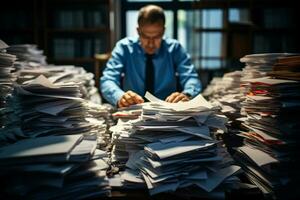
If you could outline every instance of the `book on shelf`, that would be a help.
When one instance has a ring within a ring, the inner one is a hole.
[[[103,28],[108,26],[108,23],[106,23],[107,18],[106,20],[105,13],[101,10],[57,10],[59,11],[55,11],[54,24],[54,28],[66,29],[83,28]]]
[[[68,38],[55,38],[53,41],[53,55],[55,59],[62,59],[83,58],[89,58],[93,56],[94,54],[99,53],[104,53],[106,48],[105,44],[103,39],[99,38],[86,38],[82,39]]]

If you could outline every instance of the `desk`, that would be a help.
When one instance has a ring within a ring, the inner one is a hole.
[[[108,200],[170,200],[174,199],[187,200],[214,200],[219,199],[217,196],[213,197],[214,196],[209,197],[204,195],[202,196],[192,195],[194,194],[193,189],[189,189],[185,190],[186,189],[179,189],[178,191],[169,193],[161,193],[156,195],[150,196],[147,189],[146,188],[144,189],[127,189],[129,190],[123,189],[112,189],[111,197],[109,197],[105,198]],[[255,188],[251,189],[234,189],[230,191],[225,191],[225,200],[239,200],[244,199],[267,200],[271,200],[264,197],[261,192],[258,188]],[[197,190],[197,187],[195,187],[195,190]]]

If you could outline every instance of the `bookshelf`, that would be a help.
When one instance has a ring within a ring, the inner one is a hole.
[[[44,6],[43,4],[45,22],[43,23],[45,27],[44,28],[46,53],[48,56],[50,62],[57,64],[72,64],[84,66],[88,71],[93,72],[94,70],[94,54],[101,53],[108,53],[111,49],[111,31],[109,19],[110,18],[111,2],[110,0],[44,0]]]
[[[1,6],[0,11],[0,38],[8,44],[25,44],[23,43],[37,44],[39,48],[44,50],[44,52],[47,57],[47,62],[53,64],[66,64],[83,66],[87,71],[94,72],[94,65],[95,59],[93,55],[107,53],[111,51],[111,44],[114,37],[113,36],[110,19],[112,14],[113,4],[113,0],[26,0],[22,1],[16,0],[9,0],[5,6]]]

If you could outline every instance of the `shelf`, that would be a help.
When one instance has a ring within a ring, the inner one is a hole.
[[[47,32],[50,33],[67,33],[71,34],[82,33],[110,33],[110,30],[107,28],[74,28],[70,29],[47,29]]]
[[[19,34],[24,33],[31,33],[35,31],[32,27],[32,29],[28,28],[25,29],[22,28],[18,29],[5,29],[0,32],[10,33],[8,34],[15,33]]]
[[[90,58],[89,57],[85,58],[64,58],[58,59],[52,58],[48,58],[48,62],[51,63],[71,63],[75,64],[80,63],[94,63],[95,59],[94,58]]]
[[[95,53],[108,52],[111,50],[111,40],[113,32],[110,29],[110,10],[112,1],[108,0],[45,0],[45,35],[46,39],[45,41],[49,58],[49,63],[79,65],[84,66],[87,71],[94,71],[95,60],[94,55]]]
[[[299,34],[299,30],[295,28],[296,29],[280,28],[261,28],[255,27],[254,29],[253,27],[253,32],[261,33],[272,34],[286,34],[284,33],[293,34]]]
[[[96,4],[100,4],[104,5],[107,4],[107,6],[110,2],[110,0],[51,0],[51,4],[53,5],[53,4],[61,6],[62,5],[69,5],[70,3],[81,4],[89,3],[89,4],[91,3]],[[43,0],[46,1],[48,0]]]

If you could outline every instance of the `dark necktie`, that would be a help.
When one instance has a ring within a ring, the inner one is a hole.
[[[149,91],[152,95],[154,92],[154,82],[155,78],[154,75],[154,71],[153,60],[152,62],[153,55],[147,54],[146,55],[146,68],[145,73],[146,71],[145,76],[145,91]]]

